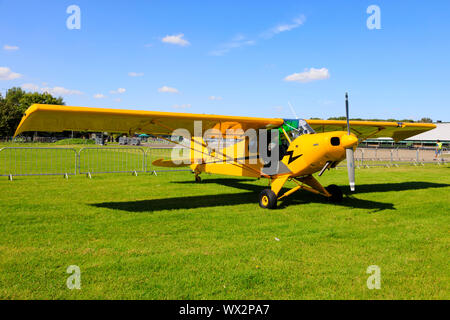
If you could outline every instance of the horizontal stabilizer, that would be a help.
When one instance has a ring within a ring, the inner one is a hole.
[[[159,159],[152,162],[152,165],[160,167],[187,167],[190,165],[185,163],[183,163],[187,161],[181,161],[180,160],[181,164],[177,164],[170,160]]]

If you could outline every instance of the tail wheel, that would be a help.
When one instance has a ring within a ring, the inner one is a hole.
[[[195,182],[200,183],[202,181],[200,176],[198,175],[196,175],[195,178]]]
[[[343,198],[343,194],[341,189],[336,185],[332,184],[325,188],[331,195],[331,197],[329,197],[329,200],[334,203],[337,203],[342,202]]]
[[[265,208],[272,209],[276,208],[277,204],[277,195],[270,189],[265,189],[260,193],[259,198],[259,203],[260,207]]]

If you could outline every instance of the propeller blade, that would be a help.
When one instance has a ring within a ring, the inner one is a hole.
[[[355,190],[355,175],[354,156],[354,152],[352,148],[347,148],[346,151],[347,167],[348,171],[348,175],[350,187],[350,189],[353,193]]]
[[[354,156],[354,152],[353,148],[347,148],[346,150],[346,154],[347,166],[349,182],[350,186],[350,189],[353,193],[355,190],[355,175]],[[347,132],[349,136],[351,133],[350,128],[349,115],[348,94],[347,92],[345,96],[346,100],[346,110]]]
[[[347,132],[349,136],[351,132],[350,131],[349,114],[348,98],[348,94],[347,92],[345,96],[346,98],[346,114],[347,128]]]

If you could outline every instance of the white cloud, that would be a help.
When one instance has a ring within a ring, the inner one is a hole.
[[[106,96],[100,93],[96,94],[93,96],[95,99],[101,99],[106,98]]]
[[[21,87],[23,90],[37,92],[35,91],[39,91],[40,86],[32,83],[24,83],[26,84],[22,84]]]
[[[144,76],[144,73],[130,72],[127,74],[131,77],[139,77]]]
[[[40,88],[40,86],[36,84],[30,83],[26,83],[21,85],[22,90],[31,91],[37,92],[36,91],[46,92],[53,95],[57,96],[72,95],[79,95],[83,94],[83,93],[77,90],[66,89],[66,88],[58,86],[52,87],[54,88],[48,87],[44,87]]]
[[[209,100],[222,100],[223,98],[219,96],[211,96],[210,95]]]
[[[121,98],[117,98],[113,100],[116,102],[120,102],[123,100]]]
[[[183,46],[187,46],[190,45],[189,41],[188,41],[184,39],[183,40],[184,34],[181,33],[177,35],[168,35],[162,39],[162,42],[171,44]]]
[[[13,80],[22,77],[22,75],[18,73],[13,72],[7,67],[0,67],[0,80]]]
[[[285,81],[292,82],[300,82],[304,83],[318,80],[322,80],[330,78],[330,75],[328,69],[324,68],[319,69],[311,68],[309,70],[307,69],[306,68],[304,72],[291,74],[284,78]]]
[[[62,87],[56,86],[52,88],[48,87],[42,88],[41,89],[42,92],[46,92],[53,95],[57,96],[72,95],[79,95],[83,94],[83,93],[77,90],[73,90]]]
[[[113,94],[122,94],[126,92],[126,89],[124,88],[119,88],[116,90],[111,90],[110,93]]]
[[[15,51],[19,50],[19,47],[17,46],[13,46],[5,44],[3,47],[4,50],[9,51]]]
[[[183,104],[181,105],[173,105],[172,108],[177,109],[184,109],[191,108],[191,104]]]
[[[170,87],[166,86],[162,86],[164,87],[158,88],[159,93],[160,92],[167,93],[179,93],[179,91],[175,88]]]
[[[255,45],[257,41],[248,39],[244,36],[239,34],[235,37],[229,42],[221,44],[218,48],[214,50],[209,52],[210,55],[217,56],[222,56],[236,48],[247,46]],[[267,39],[271,38],[277,34],[289,31],[299,27],[303,25],[306,20],[305,16],[301,15],[293,20],[291,23],[283,24],[278,25],[260,34],[259,38]]]
[[[290,31],[303,25],[305,21],[305,16],[301,15],[292,21],[292,23],[286,24],[281,24],[267,31],[260,35],[264,38],[270,38],[277,34],[288,31]]]
[[[235,36],[231,41],[223,44],[218,47],[218,49],[212,51],[208,54],[215,56],[222,56],[234,49],[246,46],[250,46],[256,44],[256,41],[252,40],[248,40],[245,36],[239,34],[239,35]]]

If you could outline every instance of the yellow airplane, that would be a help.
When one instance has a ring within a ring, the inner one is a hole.
[[[184,158],[167,160],[159,159],[153,162],[154,165],[166,167],[189,166],[195,174],[195,180],[201,182],[200,173],[210,173],[268,179],[269,187],[261,192],[259,198],[259,205],[264,208],[276,208],[278,200],[282,199],[301,189],[324,196],[334,202],[340,202],[344,196],[341,190],[336,184],[324,188],[313,175],[318,172],[320,177],[327,169],[333,168],[346,158],[351,191],[355,191],[355,181],[353,152],[359,142],[368,138],[389,137],[399,141],[437,127],[432,124],[365,121],[349,121],[348,112],[348,99],[346,99],[347,120],[309,120],[245,117],[163,112],[141,111],[34,104],[26,111],[16,131],[15,136],[23,132],[32,131],[58,132],[71,131],[107,132],[133,134],[150,134],[172,141],[180,147],[179,152],[184,153]],[[292,181],[296,183],[295,187],[282,194],[280,192],[287,181]],[[175,132],[181,132],[184,142],[167,139]]]

